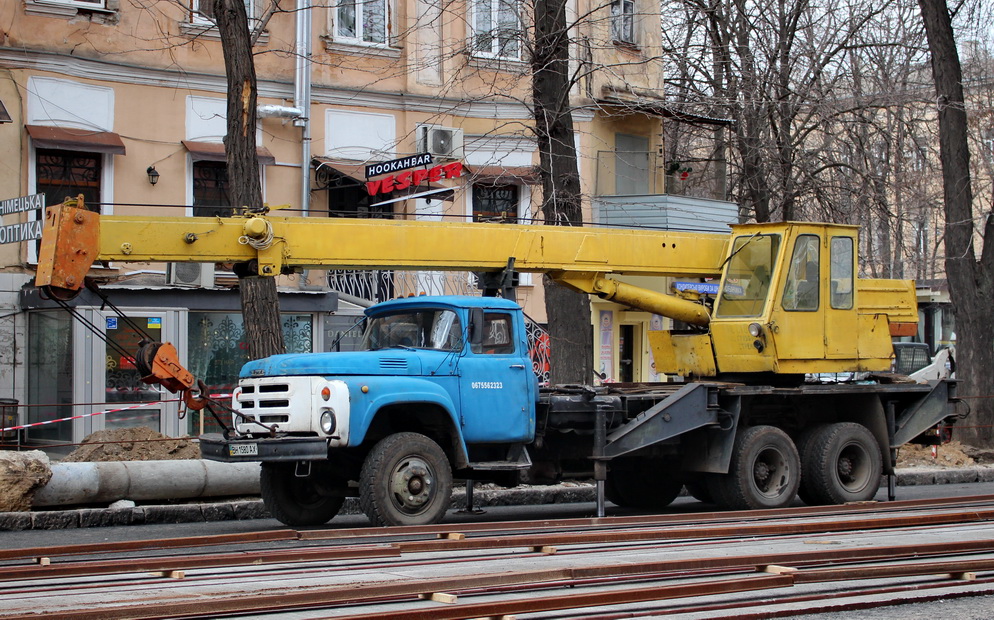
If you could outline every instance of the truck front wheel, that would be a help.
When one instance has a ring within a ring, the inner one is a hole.
[[[452,475],[449,462],[440,447],[428,437],[417,433],[405,432],[388,436],[375,445],[363,464],[360,476],[360,505],[373,525],[424,525],[440,522],[449,506],[452,486]]]
[[[840,504],[848,502],[869,501],[875,496],[880,484],[882,468],[882,457],[877,441],[867,428],[859,424],[846,422],[818,427],[804,445],[801,453],[803,473],[801,498],[808,504]]]
[[[719,505],[733,509],[765,509],[785,507],[793,501],[799,486],[801,469],[799,456],[796,448],[788,435],[776,427],[760,425],[741,429],[735,440],[728,474],[712,475],[708,478],[710,494]]]
[[[314,463],[310,475],[306,477],[297,477],[294,463],[262,463],[260,481],[261,493],[266,507],[272,516],[286,525],[295,526],[323,525],[337,515],[343,504],[346,482],[336,485],[324,474],[329,473],[320,464]]]

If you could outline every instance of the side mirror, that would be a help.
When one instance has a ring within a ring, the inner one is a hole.
[[[472,349],[479,350],[482,345],[484,337],[484,327],[485,317],[483,308],[474,308],[470,310],[469,334],[469,338]]]

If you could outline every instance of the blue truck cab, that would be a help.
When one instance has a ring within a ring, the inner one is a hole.
[[[239,384],[233,395],[233,430],[225,435],[205,435],[200,439],[205,458],[224,461],[262,461],[262,495],[272,515],[290,525],[321,524],[334,517],[347,495],[358,495],[362,508],[374,523],[384,525],[430,523],[441,517],[449,503],[453,472],[469,478],[494,477],[528,467],[527,446],[535,437],[538,384],[532,369],[522,309],[513,302],[493,297],[420,296],[387,301],[367,309],[364,335],[359,351],[277,355],[247,363],[241,370]]]

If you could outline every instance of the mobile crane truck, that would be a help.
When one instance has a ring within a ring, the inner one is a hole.
[[[271,277],[298,268],[461,270],[482,272],[505,284],[513,279],[509,269],[546,274],[565,286],[674,319],[674,329],[648,333],[658,372],[685,377],[685,382],[539,387],[530,360],[522,309],[501,297],[422,296],[392,300],[369,307],[361,351],[279,355],[246,363],[233,396],[232,429],[200,437],[204,458],[226,462],[260,461],[263,501],[274,517],[291,526],[323,524],[335,516],[348,496],[355,496],[374,525],[412,525],[438,522],[449,507],[453,478],[513,485],[551,483],[566,477],[594,476],[601,513],[605,496],[618,505],[651,509],[666,507],[685,486],[696,497],[733,509],[784,507],[798,495],[807,503],[826,504],[870,500],[895,466],[897,448],[909,441],[930,442],[958,416],[954,381],[906,382],[888,380],[895,335],[914,335],[918,318],[913,281],[858,278],[856,226],[794,222],[732,225],[730,235],[641,230],[410,221],[278,217],[259,210],[228,218],[99,216],[70,201],[47,209],[36,284],[58,299],[78,292],[93,261],[240,263],[253,273]],[[182,393],[188,405],[200,406],[194,378],[182,367],[171,345],[158,343],[147,356],[148,381]],[[692,290],[670,295],[636,287],[610,276],[627,274],[721,279],[713,305]],[[805,375],[866,372],[867,380],[845,383],[806,382]]]

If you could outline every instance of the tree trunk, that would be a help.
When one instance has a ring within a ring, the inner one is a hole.
[[[543,190],[542,209],[547,225],[582,225],[581,194],[569,96],[571,84],[569,77],[568,34],[565,0],[537,0],[535,4],[535,43],[532,57],[533,79],[533,102]],[[551,342],[550,382],[554,384],[573,383],[589,383],[592,378],[592,350],[593,346],[589,297],[584,294],[565,289],[544,277],[544,284]]]
[[[972,412],[961,435],[965,441],[983,447],[994,446],[994,400],[987,398],[992,392],[990,369],[994,362],[994,306],[991,301],[994,290],[994,219],[989,213],[983,232],[985,240],[980,262],[975,255],[972,196],[967,135],[967,120],[962,83],[962,74],[946,0],[919,0],[930,51],[938,104],[940,149],[945,207],[945,225],[946,273],[956,320],[957,348],[957,378],[961,380],[959,395],[968,397]]]
[[[227,108],[227,134],[224,139],[232,204],[236,207],[261,208],[263,204],[256,148],[257,100],[257,85],[247,15],[242,0],[213,0],[214,14],[221,39],[228,85]],[[246,277],[239,280],[243,320],[250,358],[255,359],[285,352],[283,333],[281,328],[278,296],[274,277]]]

